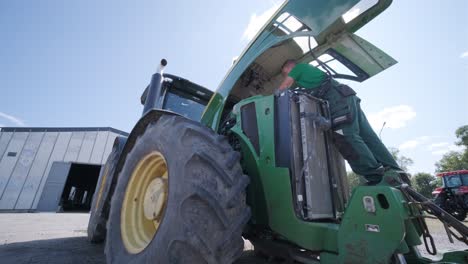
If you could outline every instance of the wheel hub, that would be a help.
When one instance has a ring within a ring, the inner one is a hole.
[[[155,236],[163,218],[168,198],[168,172],[166,160],[160,152],[154,151],[141,158],[134,169],[127,185],[121,211],[121,234],[123,243],[127,251],[132,254],[136,254],[144,250],[149,244]]]
[[[164,203],[165,198],[167,194],[166,193],[167,188],[165,179],[160,178],[156,178],[151,181],[147,188],[145,193],[143,207],[144,205],[144,213],[145,217],[149,220],[156,220],[160,218],[162,211]]]

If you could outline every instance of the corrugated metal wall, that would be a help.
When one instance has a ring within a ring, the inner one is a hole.
[[[101,128],[80,129],[76,132],[69,129],[54,129],[41,131],[37,128],[33,129],[22,128],[17,131],[10,129],[0,131],[0,210],[32,210],[36,209],[53,162],[60,161],[93,164],[104,164],[111,150],[114,139],[119,135],[117,130]]]

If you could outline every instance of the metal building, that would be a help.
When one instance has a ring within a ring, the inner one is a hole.
[[[101,128],[17,128],[9,127],[0,130],[0,211],[57,211],[78,210],[85,211],[89,208],[99,175],[100,168],[105,162],[112,148],[114,140],[119,135],[128,136],[127,133],[109,127]]]

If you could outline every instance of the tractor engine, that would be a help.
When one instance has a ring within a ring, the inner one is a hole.
[[[289,173],[295,213],[301,219],[309,221],[316,220],[330,220],[340,218],[349,197],[349,193],[344,160],[332,143],[328,106],[327,102],[300,91],[288,91],[278,96],[255,96],[243,100],[234,106],[235,124],[231,129],[237,140],[241,142],[242,152],[252,154],[243,156],[244,168],[249,169],[248,163],[256,162],[260,165],[263,161],[268,166],[287,169]],[[257,173],[253,171],[246,171],[251,177]],[[257,181],[254,176],[252,180],[254,185]],[[262,180],[258,180],[258,184],[262,184]]]

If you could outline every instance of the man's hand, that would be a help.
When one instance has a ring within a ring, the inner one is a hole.
[[[283,80],[283,81],[279,87],[279,90],[285,90],[291,87],[294,83],[294,79],[288,76]]]

